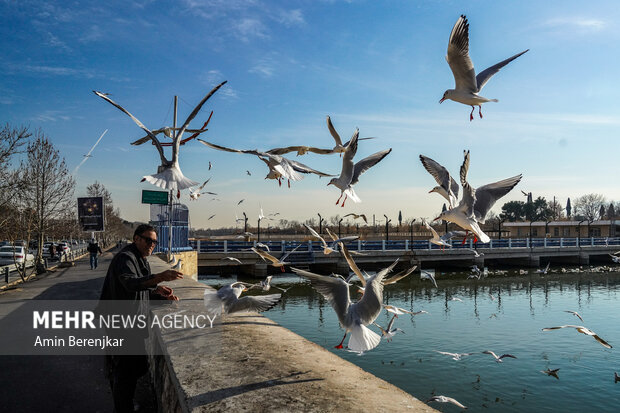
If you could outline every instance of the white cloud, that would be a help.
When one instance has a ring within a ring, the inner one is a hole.
[[[281,23],[288,27],[292,26],[296,26],[306,24],[302,12],[298,8],[294,10],[280,10],[276,16],[276,20]]]
[[[256,18],[242,18],[233,24],[234,33],[241,41],[248,42],[252,38],[268,38],[268,30],[264,24],[260,20]]]
[[[546,21],[543,25],[554,28],[563,29],[569,31],[577,30],[583,32],[597,32],[603,30],[608,26],[606,21],[594,18],[578,17],[560,17],[558,18],[553,18]]]
[[[55,122],[60,120],[65,121],[71,120],[72,118],[65,114],[60,111],[54,110],[47,110],[35,116],[31,119],[34,121],[41,122]]]
[[[272,59],[262,59],[253,66],[253,67],[248,70],[249,73],[254,73],[266,78],[272,77],[274,73],[275,69],[275,65]]]
[[[93,25],[88,29],[84,35],[80,37],[79,41],[85,43],[101,40],[104,36],[104,31],[97,25]]]
[[[202,77],[202,83],[210,87],[213,87],[227,79],[220,70],[208,70]],[[219,94],[225,98],[233,98],[233,99],[238,97],[237,93],[229,84],[225,84],[218,92],[218,96]]]
[[[50,32],[47,32],[48,39],[47,42],[50,46],[57,48],[64,51],[69,52],[72,50],[65,42],[61,40]]]

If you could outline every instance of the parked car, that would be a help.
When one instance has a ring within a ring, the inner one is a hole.
[[[33,263],[35,258],[33,254],[27,253],[25,247],[21,246],[11,246],[9,245],[0,247],[0,265],[8,265],[16,263],[23,264],[25,259],[27,266]]]

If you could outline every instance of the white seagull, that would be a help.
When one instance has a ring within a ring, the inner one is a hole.
[[[432,237],[429,241],[434,244],[440,246],[442,250],[446,247],[450,248],[453,246],[449,242],[452,238],[460,236],[465,236],[465,232],[461,231],[450,231],[440,237],[436,230],[433,227],[429,225],[427,221],[423,219],[422,222],[427,229],[431,231]]]
[[[421,280],[425,279],[429,280],[434,284],[435,288],[437,288],[437,284],[435,279],[434,274],[424,270],[421,270],[420,278]]]
[[[272,266],[280,268],[282,272],[285,272],[285,265],[291,264],[285,261],[289,255],[298,249],[302,244],[299,244],[292,250],[282,255],[279,259],[268,253],[262,250],[252,247],[251,250],[260,256],[263,260],[263,261],[267,260],[272,262]]]
[[[494,357],[495,361],[499,363],[501,363],[503,358],[507,358],[505,357],[512,358],[517,358],[516,356],[509,354],[504,354],[500,356],[497,356],[493,351],[487,350],[485,351],[483,351],[482,354],[488,354]]]
[[[467,407],[462,404],[455,399],[453,398],[442,395],[437,395],[439,396],[434,396],[427,400],[426,403],[433,402],[451,403],[463,409],[467,409]]]
[[[242,264],[242,263],[239,259],[235,257],[228,256],[221,259],[222,260],[227,260],[236,262],[240,264]]]
[[[352,162],[357,151],[358,145],[358,134],[355,134],[348,145],[343,157],[341,173],[339,177],[331,179],[327,186],[333,185],[340,189],[341,193],[336,203],[338,205],[343,194],[346,196],[341,205],[343,208],[348,197],[356,203],[361,202],[361,200],[354,191],[353,187],[359,180],[360,175],[370,168],[375,165],[388,155],[392,149],[381,151],[371,155],[363,159],[356,163]]]
[[[420,160],[425,168],[434,178],[439,185],[434,187],[429,193],[436,192],[447,200],[451,209],[456,205],[458,198],[459,186],[447,170],[447,169],[432,159],[423,155],[419,155]]]
[[[405,333],[402,329],[398,328],[393,328],[393,326],[394,322],[397,317],[396,313],[394,315],[388,324],[386,328],[384,328],[380,325],[378,323],[374,322],[372,323],[380,329],[382,334],[382,338],[385,338],[387,342],[390,342],[396,334],[398,332]]]
[[[457,207],[442,212],[435,220],[445,220],[456,224],[467,231],[471,231],[482,243],[487,243],[491,240],[480,228],[474,214],[474,205],[476,201],[476,191],[471,187],[466,178],[469,166],[469,151],[465,151],[464,161],[460,171],[460,178],[463,189],[463,197]]]
[[[611,345],[600,337],[594,332],[586,327],[582,326],[570,325],[562,325],[564,326],[551,327],[547,328],[543,328],[542,331],[549,331],[557,329],[568,328],[574,328],[580,333],[591,336],[603,346],[606,348],[611,349],[612,347]]]
[[[198,141],[207,146],[218,150],[236,153],[242,153],[255,155],[267,165],[269,172],[265,178],[278,180],[279,185],[281,185],[281,179],[287,179],[289,188],[291,180],[298,181],[303,179],[303,174],[313,173],[320,176],[328,177],[333,175],[327,174],[311,168],[299,162],[288,159],[282,156],[256,150],[240,150],[217,145],[197,138]]]
[[[368,279],[364,294],[358,302],[352,303],[350,299],[349,286],[342,278],[324,276],[303,270],[292,268],[290,269],[297,274],[309,278],[313,287],[326,298],[336,313],[341,324],[345,331],[342,341],[335,347],[341,349],[347,334],[352,332],[347,346],[350,351],[361,352],[373,349],[380,343],[381,337],[366,326],[374,322],[382,311],[383,289],[382,279],[385,275],[385,271],[378,272]]]
[[[208,178],[202,185],[200,185],[195,191],[191,189],[193,188],[189,188],[189,192],[190,200],[196,200],[201,196],[199,195],[206,194],[217,195],[217,193],[207,191],[203,192],[200,192],[206,185],[210,180],[212,178]]]
[[[450,356],[453,360],[458,361],[460,361],[463,357],[468,356],[475,354],[476,353],[453,353],[440,351],[434,350],[436,352],[440,354]]]
[[[265,311],[273,307],[281,299],[281,294],[275,294],[259,296],[247,296],[240,298],[241,293],[248,290],[245,284],[240,282],[235,282],[216,291],[209,288],[205,289],[204,296],[204,303],[208,313],[217,315],[234,313],[239,312],[260,312]]]
[[[570,310],[564,310],[564,312],[570,313],[579,318],[582,322],[584,321],[580,314],[578,312]]]
[[[473,120],[473,111],[478,105],[480,118],[482,118],[481,108],[481,104],[488,102],[497,102],[497,99],[489,99],[478,95],[488,80],[502,68],[512,61],[528,51],[528,49],[496,64],[484,70],[476,75],[472,61],[469,55],[469,25],[465,16],[461,15],[455,24],[450,35],[446,58],[455,79],[455,89],[449,89],[445,91],[439,103],[449,99],[473,107],[470,116],[470,121]]]
[[[173,139],[172,152],[172,157],[170,161],[165,157],[162,145],[154,134],[136,118],[124,108],[112,100],[106,94],[96,91],[92,91],[98,96],[105,100],[126,114],[141,128],[146,132],[157,149],[160,156],[161,162],[156,174],[148,175],[143,177],[142,181],[146,181],[163,189],[176,191],[178,199],[180,196],[180,190],[198,185],[199,183],[185,177],[180,169],[179,160],[179,153],[182,136],[189,124],[195,117],[201,109],[204,104],[226,81],[224,81],[212,89],[199,103],[190,114]]]
[[[550,261],[549,261],[544,269],[537,269],[535,273],[542,274],[546,275],[548,273],[550,266]]]

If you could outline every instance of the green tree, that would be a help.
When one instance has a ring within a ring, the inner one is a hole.
[[[522,221],[526,219],[526,206],[527,204],[521,201],[509,201],[502,205],[502,211],[500,214],[501,219],[507,221],[511,222]]]

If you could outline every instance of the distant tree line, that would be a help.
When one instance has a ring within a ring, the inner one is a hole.
[[[619,218],[617,211],[620,212],[620,202],[607,201],[604,195],[591,193],[578,197],[572,202],[568,197],[565,209],[556,201],[548,201],[543,197],[539,197],[534,200],[528,197],[528,202],[518,201],[510,201],[505,203],[500,214],[500,219],[511,222],[524,221],[547,221],[568,219],[593,221],[605,219],[613,220]]]

